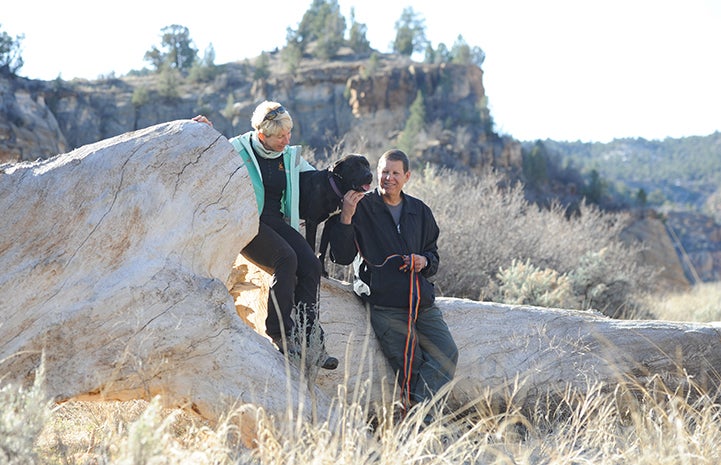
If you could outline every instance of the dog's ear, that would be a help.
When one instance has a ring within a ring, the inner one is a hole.
[[[340,158],[342,159],[337,160],[329,166],[328,170],[331,172],[335,172],[333,171],[343,162],[344,158]]]

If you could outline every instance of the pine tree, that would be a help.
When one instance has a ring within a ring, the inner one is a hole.
[[[422,92],[419,90],[415,99],[411,105],[409,112],[409,116],[407,120],[398,142],[399,149],[403,151],[410,156],[413,153],[416,146],[418,136],[425,128],[425,105]]]
[[[415,52],[423,52],[428,42],[425,35],[425,20],[414,11],[412,7],[406,7],[403,11],[399,20],[395,23],[396,35],[393,45],[394,52],[410,57]]]

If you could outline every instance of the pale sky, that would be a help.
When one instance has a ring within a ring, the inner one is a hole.
[[[653,139],[710,134],[721,129],[721,0],[435,0],[337,0],[349,25],[351,7],[355,8],[355,20],[366,25],[372,48],[388,53],[395,34],[394,25],[409,4],[425,21],[426,35],[435,48],[441,42],[450,48],[460,33],[468,44],[485,50],[484,83],[497,132],[520,140],[551,139],[607,142],[615,138],[634,137]],[[285,44],[287,27],[296,28],[312,0],[277,0],[268,2],[160,0],[109,2],[94,0],[60,0],[5,1],[0,14],[0,28],[13,37],[23,33],[22,53],[25,63],[18,75],[41,80],[84,78],[92,79],[114,72],[118,76],[148,66],[143,54],[154,45],[160,47],[161,29],[174,23],[187,27],[201,58],[210,43],[214,45],[216,65],[251,58]]]

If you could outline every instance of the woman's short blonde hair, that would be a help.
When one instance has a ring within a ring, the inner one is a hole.
[[[256,107],[251,118],[251,126],[260,133],[270,136],[279,134],[283,132],[293,129],[293,121],[289,113],[280,103],[271,101],[264,101]]]

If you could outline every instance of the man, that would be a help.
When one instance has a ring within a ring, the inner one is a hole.
[[[458,358],[458,349],[436,304],[433,284],[427,279],[437,273],[439,262],[437,243],[439,229],[430,208],[420,200],[403,192],[403,187],[410,178],[409,161],[405,153],[399,150],[390,150],[383,154],[378,163],[378,188],[367,194],[351,190],[345,194],[340,215],[330,230],[331,257],[337,263],[347,265],[356,260],[356,281],[353,287],[370,308],[371,324],[385,356],[396,374],[407,407],[428,400],[453,378]]]

